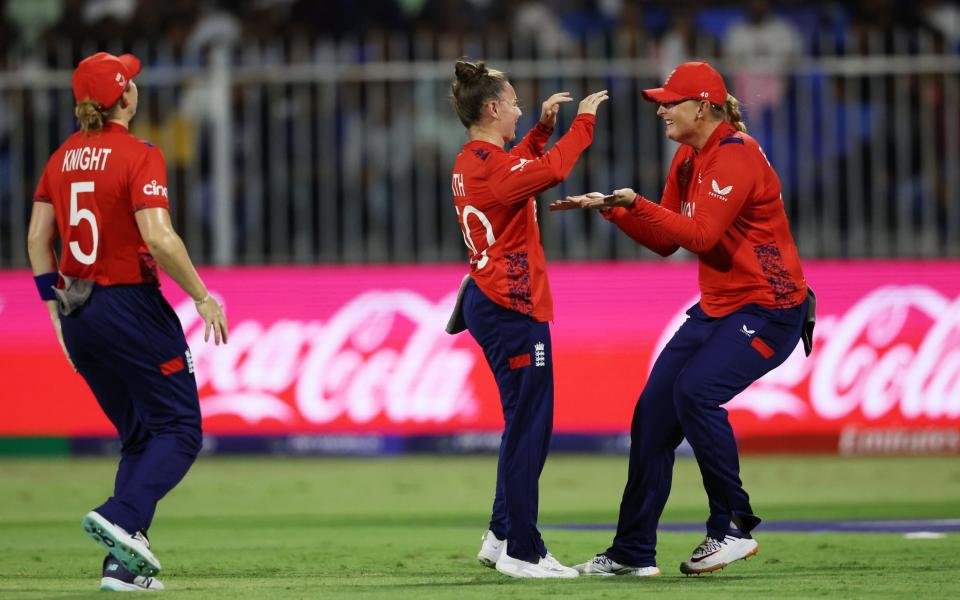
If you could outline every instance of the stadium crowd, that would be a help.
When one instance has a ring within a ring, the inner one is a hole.
[[[871,34],[885,36],[884,50],[894,51],[889,35],[895,28],[928,31],[944,49],[956,52],[960,43],[960,6],[947,0],[856,0],[852,2],[804,2],[800,0],[733,2],[717,0],[668,2],[656,0],[324,0],[87,0],[0,0],[0,59],[13,51],[16,58],[5,67],[40,59],[53,66],[67,47],[75,54],[69,62],[75,63],[86,45],[106,46],[169,41],[179,56],[201,58],[203,48],[215,43],[264,44],[285,40],[359,37],[380,32],[479,34],[490,31],[510,32],[513,40],[532,40],[543,55],[569,53],[575,40],[596,35],[613,35],[643,42],[654,42],[660,51],[672,56],[663,63],[677,64],[673,57],[692,53],[737,56],[760,52],[777,56],[816,52],[817,40],[825,34],[846,39],[845,32],[852,33],[852,47],[839,47],[840,52],[861,53]]]

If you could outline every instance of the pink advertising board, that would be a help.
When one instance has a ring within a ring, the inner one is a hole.
[[[464,268],[460,265],[418,266],[203,269],[209,289],[225,301],[231,326],[230,344],[218,347],[202,342],[203,328],[189,299],[169,280],[162,289],[182,320],[194,358],[206,430],[210,434],[369,433],[397,435],[497,432],[502,422],[495,384],[478,347],[467,333],[449,337],[443,330]],[[960,452],[960,262],[824,262],[806,261],[805,273],[819,298],[815,353],[807,359],[800,348],[784,363],[726,406],[744,450]],[[691,262],[552,263],[550,273],[556,308],[552,326],[556,381],[555,430],[559,433],[607,434],[628,431],[633,407],[655,357],[697,298],[696,265]],[[0,368],[4,380],[0,435],[87,436],[113,433],[87,388],[62,357],[28,271],[0,272]]]

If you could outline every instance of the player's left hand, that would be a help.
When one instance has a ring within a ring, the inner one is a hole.
[[[213,333],[215,345],[219,345],[222,341],[225,345],[228,340],[228,328],[227,319],[223,310],[223,305],[209,294],[205,300],[196,305],[197,311],[205,323],[204,334],[204,342],[209,341],[211,330]]]
[[[540,119],[541,124],[549,128],[553,128],[556,122],[558,111],[559,113],[560,104],[574,101],[569,92],[560,92],[552,95],[542,103],[542,111]]]

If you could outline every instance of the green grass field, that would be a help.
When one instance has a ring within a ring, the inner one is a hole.
[[[183,483],[161,503],[151,535],[169,594],[186,598],[312,598],[323,597],[428,598],[556,597],[609,598],[651,594],[659,598],[960,598],[960,533],[937,539],[906,539],[900,534],[758,533],[761,549],[758,557],[704,577],[682,577],[676,567],[702,538],[702,533],[661,533],[658,559],[665,576],[651,579],[592,578],[558,581],[511,580],[474,562],[487,521],[495,473],[495,457],[426,457],[385,459],[203,458],[199,461]],[[113,461],[100,459],[0,459],[0,598],[80,598],[97,596],[102,554],[80,529],[81,516],[104,499],[112,489]],[[960,517],[960,461],[956,458],[864,459],[762,457],[745,459],[741,470],[756,511],[767,520],[808,519]],[[580,562],[607,547],[613,532],[554,529],[550,524],[614,522],[627,467],[624,457],[580,457],[557,455],[549,458],[541,485],[541,524],[549,549],[565,564]],[[703,522],[706,503],[694,461],[679,460],[673,489],[664,522]]]

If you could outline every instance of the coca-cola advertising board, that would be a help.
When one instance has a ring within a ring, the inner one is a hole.
[[[452,337],[443,331],[465,266],[408,266],[203,269],[202,276],[213,293],[224,301],[230,322],[229,344],[203,343],[203,325],[191,302],[169,279],[162,289],[184,324],[200,393],[205,432],[212,435],[375,434],[395,436],[498,432],[503,425],[497,391],[483,354],[467,332]],[[807,359],[799,346],[788,360],[726,405],[743,450],[960,452],[960,262],[822,262],[806,261],[805,275],[819,297],[814,354]],[[551,326],[556,380],[555,431],[559,434],[618,434],[628,431],[633,407],[655,358],[697,299],[697,265],[690,262],[622,262],[612,263],[554,264],[549,268],[557,318]],[[114,433],[82,379],[65,362],[28,271],[0,272],[0,368],[3,382],[1,436],[107,436]]]

